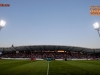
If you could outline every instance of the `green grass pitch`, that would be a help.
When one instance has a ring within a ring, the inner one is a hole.
[[[49,75],[100,75],[100,61],[98,60],[84,60],[78,61],[80,60],[75,61],[75,60],[73,61],[50,61],[49,68]],[[0,75],[47,75],[48,62],[44,60],[45,61],[33,61],[33,62],[29,60],[0,60]]]

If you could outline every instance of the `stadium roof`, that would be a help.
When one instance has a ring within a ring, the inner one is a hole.
[[[27,50],[32,51],[37,50],[41,51],[52,50],[56,51],[59,50],[71,51],[80,52],[92,53],[96,52],[94,53],[100,53],[100,49],[84,48],[82,47],[68,46],[54,45],[32,45],[28,46],[19,46],[5,47],[0,47],[0,52],[6,52],[19,51],[29,51]]]

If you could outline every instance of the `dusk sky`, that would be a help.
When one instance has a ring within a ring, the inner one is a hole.
[[[97,32],[94,28],[93,25],[95,22],[99,22],[100,25],[100,16],[91,16],[90,13],[90,6],[100,6],[100,0],[0,0],[0,4],[10,4],[10,7],[0,7],[0,20],[4,20],[6,21],[6,25],[0,32],[0,47],[9,47],[13,44],[14,46],[18,46],[37,45],[57,45],[74,46],[90,48],[100,48],[100,38]]]

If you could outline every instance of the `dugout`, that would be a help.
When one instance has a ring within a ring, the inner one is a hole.
[[[46,59],[47,61],[51,61],[54,60],[50,57],[47,57]]]

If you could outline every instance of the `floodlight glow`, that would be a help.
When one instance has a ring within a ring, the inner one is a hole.
[[[93,24],[94,28],[98,30],[99,29],[100,29],[99,23],[97,22]]]
[[[0,23],[0,27],[4,27],[6,23],[5,21],[1,20]]]

